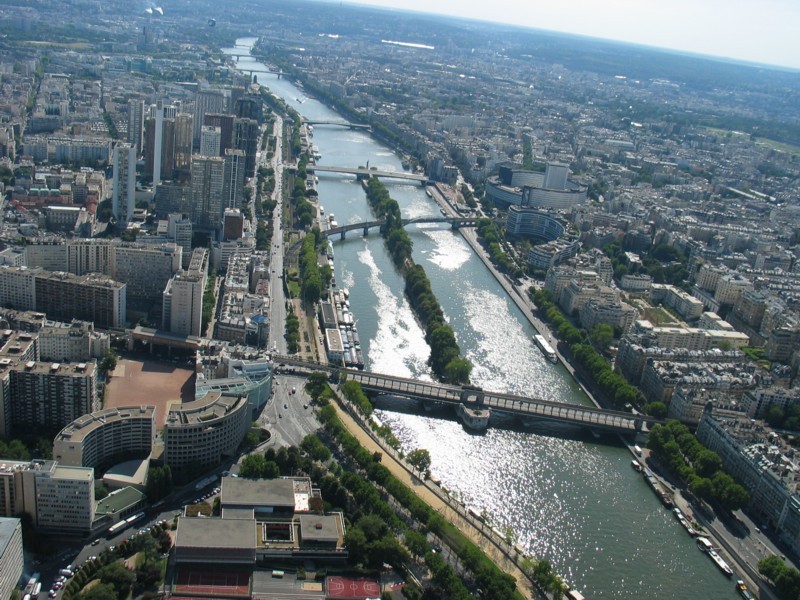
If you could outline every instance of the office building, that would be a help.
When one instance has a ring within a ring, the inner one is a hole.
[[[64,466],[95,467],[108,464],[117,457],[123,455],[147,458],[152,450],[153,439],[156,432],[155,417],[156,412],[154,406],[136,406],[130,407],[108,408],[82,415],[63,428],[55,438],[53,448],[53,458]]]
[[[207,113],[204,117],[204,121],[203,125],[209,127],[218,128],[220,135],[218,156],[224,156],[226,150],[234,147],[233,143],[234,137],[234,116],[229,114],[213,113]],[[202,153],[202,131],[201,129],[201,155]],[[205,154],[210,156],[213,154]]]
[[[243,396],[227,396],[215,391],[202,398],[178,405],[173,405],[168,414],[163,434],[164,442],[164,462],[174,470],[187,467],[190,463],[208,467],[220,464],[223,458],[234,456],[248,429],[251,417],[247,398]]]
[[[118,144],[114,147],[113,154],[112,212],[116,220],[123,224],[128,222],[132,217],[135,206],[136,162],[136,148],[129,144]]]
[[[198,229],[215,231],[222,227],[223,205],[224,159],[217,156],[212,157],[196,155],[193,159],[192,166],[192,222]]]
[[[193,119],[192,115],[184,114],[179,114],[175,117],[174,124],[174,169],[179,172],[189,172],[191,167],[192,147]]]
[[[57,462],[48,460],[24,461],[0,458],[0,515],[11,517],[26,513],[31,516],[34,527],[40,532],[61,535],[88,535],[91,531],[95,510],[93,468],[59,466]]]
[[[167,218],[167,234],[170,240],[182,248],[182,266],[184,269],[188,267],[190,263],[192,255],[192,243],[193,229],[191,220],[186,214],[176,213],[170,213]]]
[[[190,214],[192,209],[191,186],[187,183],[179,183],[172,182],[168,183],[163,183],[155,187],[155,206],[156,216],[160,219],[164,219],[171,213],[175,213]],[[191,163],[189,167],[191,170]]]
[[[224,157],[223,207],[225,209],[240,209],[243,199],[245,176],[245,155],[242,150],[226,149]]]
[[[128,103],[128,129],[127,140],[135,149],[137,156],[141,154],[143,150],[144,122],[145,106],[143,100],[131,99]]]
[[[219,156],[222,143],[221,130],[219,127],[204,125],[201,129],[201,137],[199,155],[208,157]]]
[[[246,177],[255,177],[256,162],[260,130],[258,122],[253,119],[239,118],[234,121],[233,142],[233,146],[237,149],[243,151],[245,156],[245,169]]]
[[[223,90],[201,90],[196,93],[195,100],[195,109],[193,121],[193,144],[199,148],[201,129],[205,122],[205,115],[217,113],[221,114],[226,112],[227,106],[227,99]]]
[[[22,528],[20,519],[0,517],[0,598],[11,598],[18,582],[22,576],[24,567]]]
[[[207,281],[208,251],[203,248],[199,248],[194,251],[188,270],[177,273],[168,283],[163,293],[162,322],[162,328],[173,333],[184,336],[201,336],[203,297]]]

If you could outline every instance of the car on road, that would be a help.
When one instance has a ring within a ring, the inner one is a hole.
[[[100,538],[96,539],[90,544],[93,546],[95,546],[99,544],[100,542]]]

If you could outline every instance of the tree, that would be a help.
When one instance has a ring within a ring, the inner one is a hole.
[[[431,464],[431,459],[430,452],[426,449],[416,449],[407,454],[407,459],[408,463],[421,473],[425,473],[429,468]]]
[[[614,338],[614,332],[613,327],[607,324],[597,324],[592,330],[589,335],[590,340],[595,347],[602,351],[606,350],[612,343]]]
[[[119,358],[111,349],[106,350],[100,363],[99,368],[102,372],[106,373],[110,373],[116,368],[118,359]]]
[[[259,478],[263,478],[266,470],[266,460],[264,456],[260,454],[250,454],[242,460],[239,476],[245,478],[251,478],[255,479]]]
[[[106,583],[101,583],[94,586],[84,593],[80,594],[80,600],[117,600],[119,597],[113,585]]]
[[[115,562],[107,565],[100,570],[98,574],[102,583],[111,584],[118,595],[123,598],[127,597],[134,580],[134,575],[120,563]]]
[[[305,386],[305,390],[307,391],[314,401],[318,400],[320,395],[325,391],[328,383],[328,375],[323,372],[312,372],[307,378]]]
[[[667,416],[668,409],[666,405],[662,402],[655,401],[647,404],[642,408],[646,414],[658,419],[662,419]]]

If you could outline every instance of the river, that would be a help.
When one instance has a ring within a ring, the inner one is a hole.
[[[432,455],[431,473],[472,508],[484,512],[499,531],[511,527],[521,546],[537,557],[549,559],[560,576],[591,598],[684,598],[725,599],[737,597],[732,581],[719,572],[630,466],[630,452],[610,438],[599,442],[589,437],[542,435],[521,427],[490,428],[484,435],[469,434],[451,413],[424,415],[411,408],[390,411],[379,403],[377,413],[392,428],[406,450],[425,447]],[[436,295],[464,353],[474,364],[472,382],[485,388],[563,401],[589,403],[563,367],[547,363],[532,341],[533,329],[459,234],[435,223],[408,228],[414,244],[414,260],[425,267]],[[389,374],[429,379],[428,345],[403,293],[403,283],[377,233],[363,239],[358,231],[345,241],[334,241],[336,279],[341,287],[348,287],[368,369]],[[400,157],[364,132],[329,126],[316,126],[313,141],[323,155],[319,164],[335,166],[368,166],[388,170],[402,170]],[[319,173],[319,203],[342,225],[373,219],[361,187],[352,176]],[[241,58],[238,64],[310,120],[336,120],[339,116],[285,79],[279,79],[254,59]],[[404,218],[438,214],[438,208],[419,185],[384,180],[392,196],[400,204]],[[229,53],[241,53],[251,47],[255,38],[241,38]]]

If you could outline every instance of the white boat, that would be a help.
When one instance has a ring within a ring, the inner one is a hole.
[[[553,363],[557,363],[558,359],[556,353],[543,336],[539,334],[533,336],[535,342],[539,348],[548,360]]]
[[[732,577],[733,571],[726,561],[720,557],[718,553],[714,550],[709,550],[708,553],[712,560],[723,573],[729,577]]]

